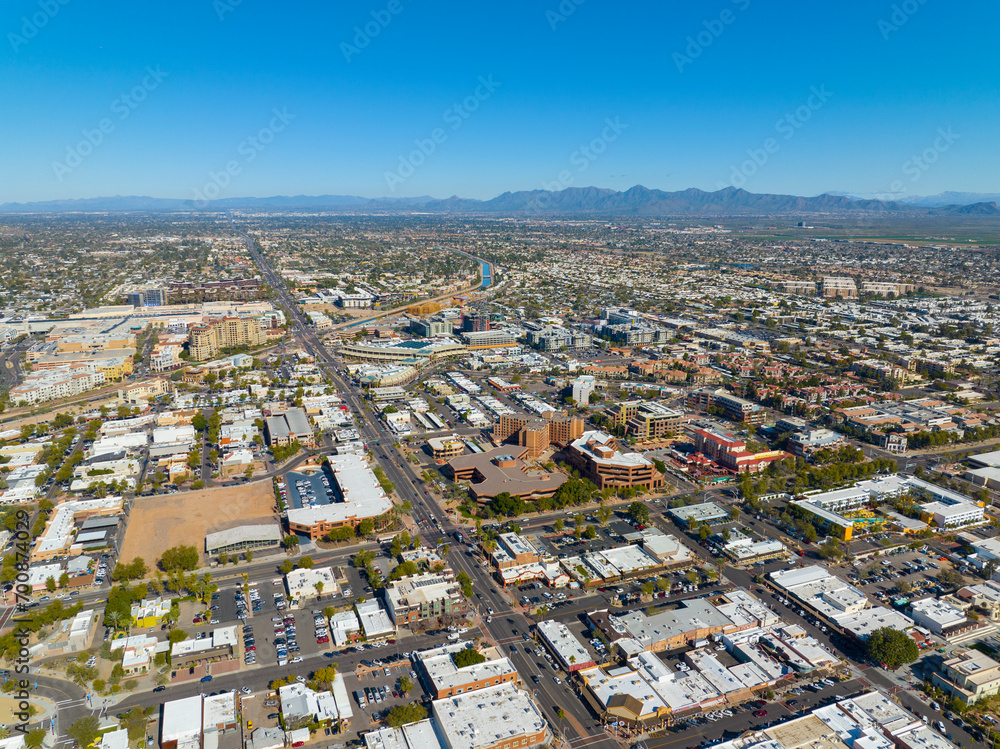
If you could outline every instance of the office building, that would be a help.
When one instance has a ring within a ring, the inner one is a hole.
[[[625,452],[620,449],[618,441],[613,437],[601,431],[588,431],[570,443],[566,450],[568,462],[576,468],[600,489],[608,487],[644,487],[648,490],[658,488],[664,484],[664,477],[655,467],[652,461],[638,452]]]
[[[660,403],[648,401],[628,401],[614,405],[607,409],[606,414],[612,425],[625,427],[627,435],[635,437],[639,440],[659,439],[675,435],[680,431],[682,417],[681,413]]]
[[[387,610],[393,621],[398,626],[415,622],[436,620],[444,617],[459,617],[468,613],[469,607],[458,583],[453,580],[453,572],[446,574],[430,573],[412,576],[388,583],[383,592]]]
[[[941,689],[967,706],[971,705],[984,698],[1000,694],[1000,664],[980,651],[969,649],[960,649],[953,652],[951,657],[945,659],[940,670],[934,670],[931,677],[933,685]]]

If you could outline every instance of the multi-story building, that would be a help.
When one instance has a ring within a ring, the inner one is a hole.
[[[189,336],[189,352],[192,359],[202,361],[214,358],[221,350],[239,347],[254,347],[266,344],[267,337],[260,317],[226,317],[198,326],[192,327]]]
[[[529,330],[527,334],[527,340],[529,344],[543,351],[557,351],[564,348],[568,350],[584,348],[589,348],[593,343],[592,337],[584,333],[557,327],[550,327],[539,330]]]
[[[429,338],[445,336],[450,336],[453,332],[453,325],[451,320],[444,318],[431,318],[429,319],[418,319],[412,320],[409,327],[411,332],[415,335]]]
[[[468,313],[463,316],[462,323],[462,332],[484,332],[490,330],[490,318],[488,314],[476,313]]]
[[[585,405],[589,403],[591,394],[596,388],[594,375],[580,375],[571,382],[571,396],[576,403]]]
[[[858,293],[855,281],[851,278],[845,277],[827,277],[822,279],[820,284],[821,292],[824,297],[853,298],[857,297]]]
[[[386,607],[393,621],[398,626],[423,621],[431,621],[450,616],[460,616],[468,613],[469,607],[458,583],[454,580],[452,571],[443,574],[433,573],[417,575],[390,582],[383,591]]]
[[[806,429],[790,436],[788,442],[788,449],[791,454],[798,457],[804,457],[822,449],[835,449],[846,443],[844,436],[829,429]]]
[[[199,283],[172,283],[166,292],[178,303],[217,300],[246,300],[261,299],[266,296],[265,289],[257,279],[231,279]]]
[[[553,496],[567,478],[561,474],[531,468],[523,462],[529,448],[521,447],[516,452],[504,445],[489,451],[456,457],[447,464],[446,469],[454,481],[471,481],[469,489],[471,495],[477,502],[486,503],[502,493],[529,500]]]
[[[984,698],[1000,694],[1000,664],[982,652],[969,649],[954,651],[952,657],[945,660],[940,670],[935,670],[932,674],[932,683],[968,706]]]
[[[681,413],[660,403],[645,401],[630,401],[613,405],[606,412],[610,422],[616,426],[624,426],[627,434],[641,440],[659,439],[677,434],[680,429],[682,417]]]
[[[663,476],[649,459],[639,453],[620,451],[617,440],[604,432],[596,431],[587,431],[569,444],[566,451],[568,461],[600,489],[607,487],[633,487],[642,486],[648,489],[658,488],[664,484]]]
[[[584,423],[581,418],[575,417],[551,418],[533,418],[517,415],[501,415],[492,430],[494,440],[501,443],[509,441],[519,446],[528,448],[527,459],[537,459],[553,444],[563,447],[573,440],[578,438],[584,433]]]
[[[290,497],[291,505],[287,512],[288,529],[292,533],[298,533],[316,539],[335,529],[349,525],[356,528],[365,518],[374,519],[377,528],[385,524],[393,507],[391,499],[385,494],[371,468],[362,456],[351,454],[329,456],[325,469],[337,496],[325,502],[321,496],[316,504],[309,505]]]
[[[811,296],[815,296],[818,289],[816,281],[794,280],[787,280],[782,282],[782,288],[787,293]]]
[[[85,364],[69,364],[51,369],[26,377],[22,384],[10,389],[9,396],[14,404],[34,404],[76,395],[99,387],[106,382],[106,375],[101,371],[96,371],[93,366]]]
[[[495,649],[489,649],[484,655],[488,660],[476,664],[457,666],[454,658],[467,649],[468,645],[463,642],[450,644],[416,653],[415,660],[418,669],[424,673],[429,690],[432,699],[442,699],[508,683],[516,685],[520,682],[517,671],[509,659],[501,656]]]
[[[507,330],[499,329],[495,330],[490,330],[467,332],[462,332],[461,337],[469,349],[482,349],[512,347],[517,345],[517,339],[515,335]]]
[[[861,293],[868,294],[874,294],[882,296],[887,296],[891,295],[900,296],[914,291],[916,287],[912,284],[896,282],[863,281],[861,287]]]
[[[458,436],[453,434],[453,435],[431,438],[427,440],[427,444],[435,460],[448,459],[462,455],[465,447],[464,443]]]

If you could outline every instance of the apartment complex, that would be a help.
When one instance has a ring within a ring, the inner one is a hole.
[[[834,298],[857,298],[858,292],[855,281],[851,278],[845,277],[826,277],[821,280],[820,285],[821,294],[825,297]]]
[[[627,434],[641,440],[659,439],[677,434],[680,430],[682,414],[660,403],[645,401],[628,401],[611,406],[606,412],[609,422],[615,426],[624,427]]]
[[[568,461],[600,489],[607,487],[635,487],[640,486],[650,489],[658,488],[664,484],[663,476],[649,459],[636,452],[622,452],[615,438],[603,432],[597,431],[586,431],[577,439],[571,442],[566,450]]]
[[[468,612],[469,607],[458,583],[454,581],[451,571],[445,574],[430,573],[408,577],[389,583],[383,592],[387,610],[396,626],[423,621],[430,621],[453,615],[458,616]]]
[[[263,345],[267,339],[262,319],[258,317],[226,317],[203,324],[192,327],[189,334],[189,351],[191,359],[202,361],[214,358],[221,350],[245,346],[254,347]]]
[[[23,383],[9,390],[9,395],[13,403],[31,405],[76,395],[99,387],[106,382],[105,374],[85,364],[68,364],[52,369],[43,371],[26,377]]]

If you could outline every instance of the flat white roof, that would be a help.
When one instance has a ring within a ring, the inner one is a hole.
[[[496,686],[432,702],[433,713],[438,726],[445,738],[449,749],[475,749],[542,732],[548,728],[540,710],[527,693],[510,684]]]
[[[352,518],[368,518],[383,515],[392,509],[391,499],[385,494],[367,461],[363,456],[351,453],[338,455],[328,456],[330,470],[344,501],[307,508],[288,509],[288,522],[310,526],[323,522],[344,522]]]

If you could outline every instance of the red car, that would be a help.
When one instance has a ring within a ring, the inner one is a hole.
[[[256,647],[252,645],[251,646],[247,646],[245,649],[246,651],[251,652],[256,650]]]
[[[762,710],[757,710],[752,713],[756,717],[763,717],[767,715],[767,711],[760,709]]]

